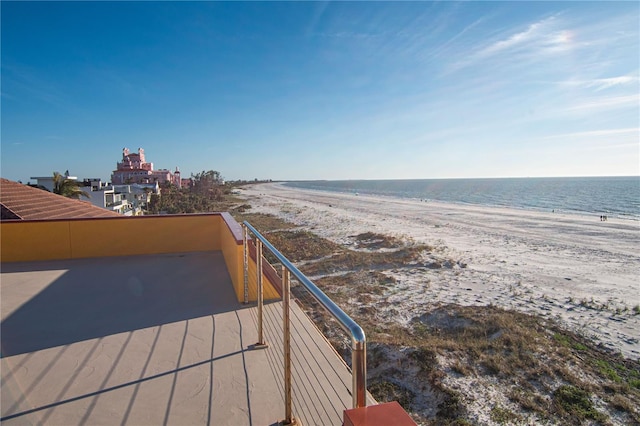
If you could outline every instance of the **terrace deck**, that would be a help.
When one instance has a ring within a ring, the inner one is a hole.
[[[277,301],[265,305],[265,335],[271,346],[265,349],[252,349],[258,335],[256,306],[237,302],[221,252],[197,252],[192,253],[99,258],[75,260],[3,263],[1,274],[1,420],[3,424],[176,424],[257,425],[274,424],[284,418],[281,331],[281,303]],[[351,373],[304,313],[292,303],[293,386],[293,414],[305,424],[341,425],[343,409],[351,407]]]

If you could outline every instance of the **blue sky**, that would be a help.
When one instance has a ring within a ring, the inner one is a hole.
[[[109,178],[124,148],[143,148],[156,168],[180,168],[184,175],[214,168],[228,179],[352,179],[640,175],[639,3],[635,2],[301,2],[1,2],[2,176],[17,181],[68,169],[74,176]]]

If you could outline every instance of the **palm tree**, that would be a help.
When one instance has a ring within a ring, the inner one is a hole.
[[[82,196],[87,198],[91,198],[86,192],[81,190],[77,182],[67,178],[68,175],[62,175],[57,172],[53,172],[53,193],[61,195],[70,198],[78,199]]]

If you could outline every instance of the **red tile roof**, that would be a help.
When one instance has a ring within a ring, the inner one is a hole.
[[[68,198],[2,178],[0,178],[0,203],[2,207],[2,220],[21,219],[25,220],[42,219],[60,219],[106,217],[122,217],[118,213],[94,206],[88,202]]]

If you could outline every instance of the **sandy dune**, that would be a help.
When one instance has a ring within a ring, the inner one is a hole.
[[[256,211],[277,215],[338,243],[353,244],[352,236],[368,231],[397,236],[436,247],[425,263],[387,272],[398,279],[398,290],[393,301],[404,315],[393,317],[396,321],[405,322],[438,303],[456,303],[466,305],[494,305],[556,318],[568,326],[633,359],[640,359],[640,222],[610,218],[608,222],[601,222],[598,216],[586,216],[450,204],[436,202],[295,189],[272,183],[248,187],[242,192]],[[426,266],[435,260],[444,265],[436,270]]]

